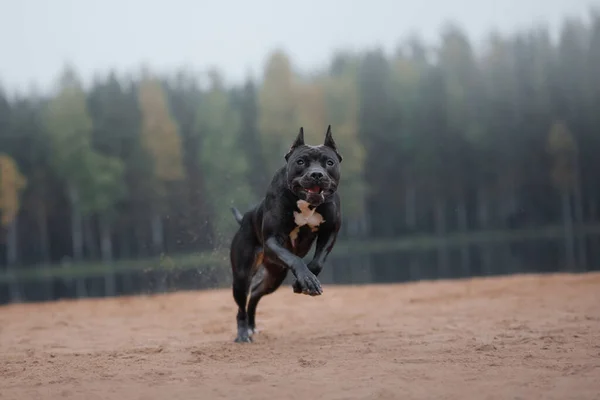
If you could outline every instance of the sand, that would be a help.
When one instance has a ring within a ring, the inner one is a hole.
[[[262,300],[256,320],[260,331],[253,344],[234,344],[236,311],[230,290],[184,292],[162,295],[0,306],[0,399],[169,399],[361,399],[600,399],[600,274],[573,275],[519,276],[497,278],[348,287],[324,286],[324,295],[313,298],[293,293],[289,285]]]

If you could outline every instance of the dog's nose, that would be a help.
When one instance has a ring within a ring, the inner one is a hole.
[[[321,180],[323,177],[323,173],[321,172],[312,172],[310,177],[316,180]]]

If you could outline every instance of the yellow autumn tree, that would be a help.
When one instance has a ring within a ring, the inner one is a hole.
[[[282,165],[284,155],[291,145],[300,126],[297,116],[297,99],[295,91],[293,71],[290,61],[285,53],[281,51],[275,51],[268,59],[264,73],[263,82],[259,95],[259,128],[262,138],[264,157],[268,171],[274,171]]]
[[[142,81],[139,88],[138,97],[142,119],[141,134],[141,141],[144,148],[150,157],[152,165],[148,165],[152,172],[149,184],[152,191],[149,201],[151,209],[152,242],[155,255],[162,252],[164,242],[163,231],[163,213],[166,193],[169,184],[182,179],[184,175],[183,169],[181,139],[177,125],[171,115],[165,94],[161,84],[157,79],[146,76]]]
[[[26,178],[21,174],[15,161],[9,156],[5,154],[0,154],[0,225],[5,228],[12,223],[16,216],[20,208],[20,194],[27,184]]]
[[[299,125],[304,127],[305,137],[306,144],[317,145],[323,143],[327,127],[330,123],[328,119],[327,112],[324,82],[323,78],[305,82],[299,82],[294,85],[296,101],[296,113]]]
[[[141,139],[144,147],[152,157],[154,176],[160,182],[176,181],[183,178],[181,139],[178,131],[178,127],[171,115],[163,88],[157,79],[148,78],[141,83],[139,91],[139,101],[142,117]]]

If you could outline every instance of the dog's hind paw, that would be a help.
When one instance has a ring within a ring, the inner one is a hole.
[[[239,326],[237,332],[237,336],[235,340],[236,343],[251,343],[252,341],[248,326],[244,324],[244,325]]]
[[[253,342],[252,338],[248,335],[242,335],[244,336],[239,336],[233,341],[236,343],[251,343]]]

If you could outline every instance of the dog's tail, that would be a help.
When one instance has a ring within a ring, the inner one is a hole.
[[[236,208],[235,207],[231,207],[231,210],[234,216],[234,217],[238,223],[239,224],[241,225],[243,217],[243,216],[240,211]]]

